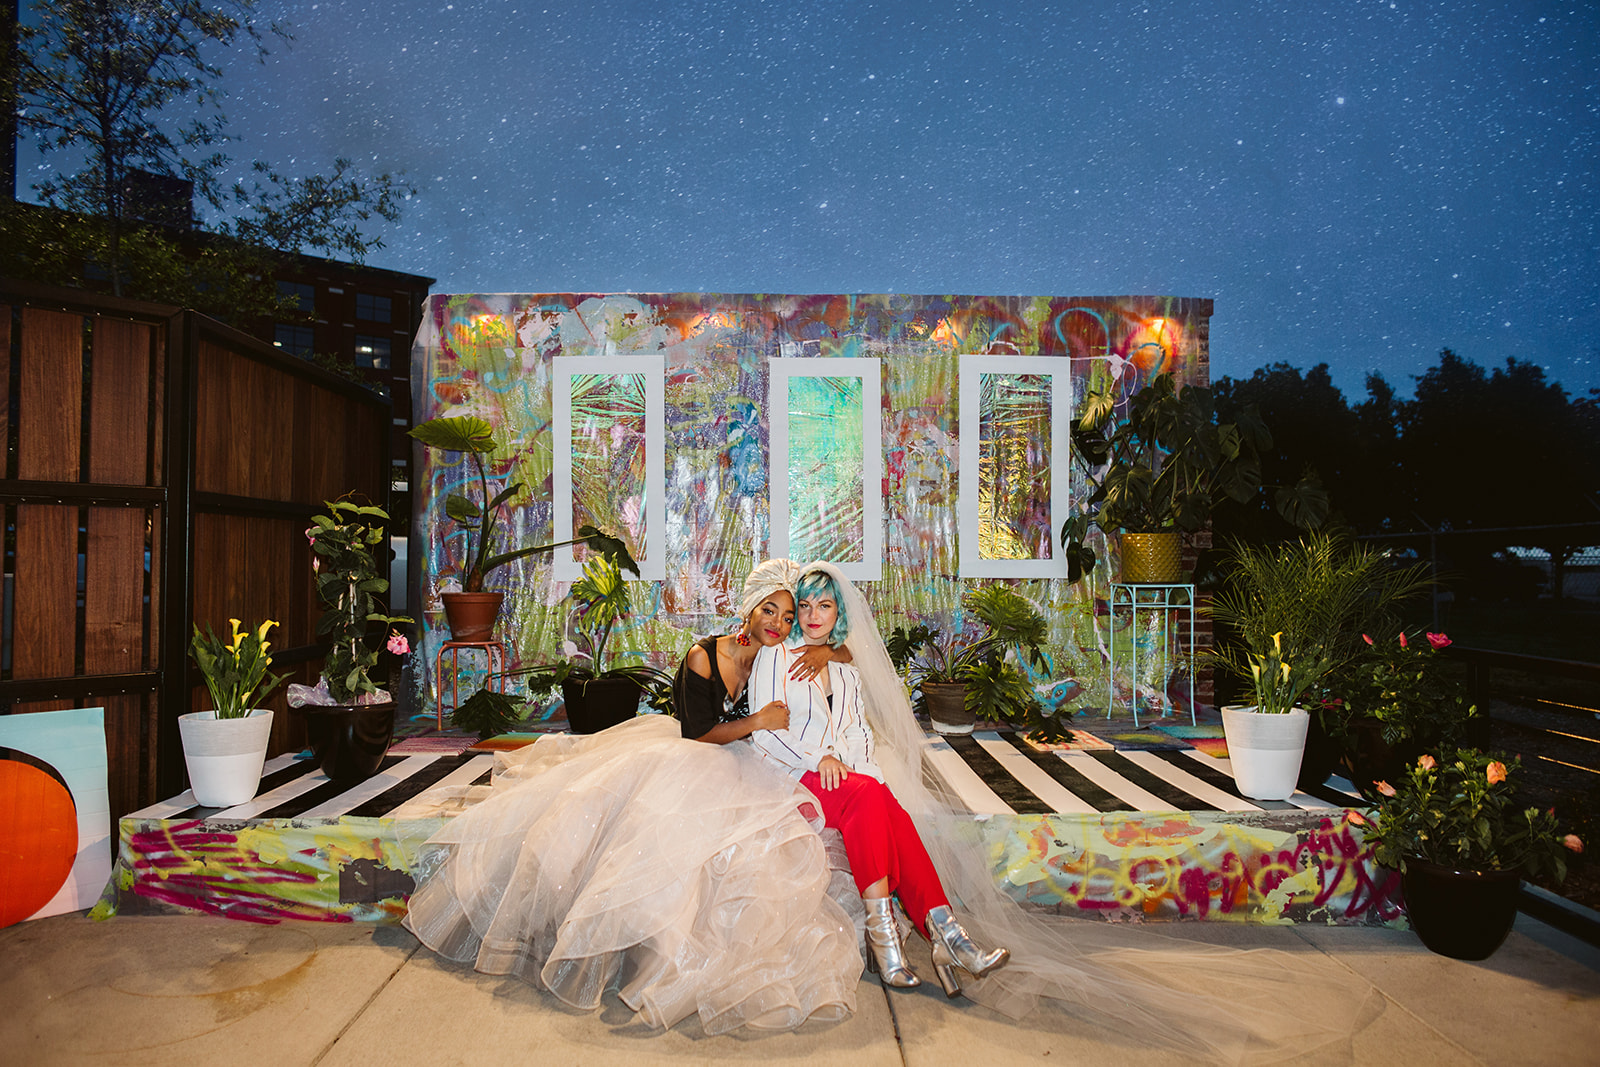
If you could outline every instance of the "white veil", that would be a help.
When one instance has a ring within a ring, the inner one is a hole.
[[[913,716],[906,687],[895,672],[867,601],[832,563],[815,562],[802,570],[827,572],[835,582],[850,627],[845,642],[862,677],[866,716],[876,738],[875,754],[888,786],[916,823],[959,919],[982,947],[1004,946],[1013,953],[1009,964],[979,982],[964,978],[963,989],[976,1002],[1018,1019],[1043,995],[1099,1024],[1226,1061],[1265,1062],[1299,1055],[1347,1038],[1371,989],[1367,983],[1301,942],[1302,952],[1221,949],[1157,933],[1143,927],[1095,920],[1046,919],[1006,896],[995,883],[990,848],[980,836],[979,825],[929,758],[927,735]]]

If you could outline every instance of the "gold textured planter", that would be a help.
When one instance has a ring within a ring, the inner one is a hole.
[[[1124,532],[1121,537],[1122,582],[1132,584],[1170,584],[1180,581],[1182,558],[1182,534],[1177,530],[1149,533]]]

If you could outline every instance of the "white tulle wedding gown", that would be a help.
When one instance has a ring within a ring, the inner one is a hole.
[[[852,1014],[863,965],[853,918],[829,894],[830,880],[847,904],[855,897],[849,878],[831,870],[822,837],[799,809],[809,794],[741,751],[743,746],[719,746],[684,740],[674,718],[646,715],[594,736],[551,735],[524,749],[501,755],[488,797],[470,804],[434,837],[405,923],[430,949],[487,973],[514,975],[537,984],[574,1007],[593,1010],[610,987],[650,1025],[666,1028],[695,1013],[707,1033],[793,1029],[809,1018],[834,1020]]]

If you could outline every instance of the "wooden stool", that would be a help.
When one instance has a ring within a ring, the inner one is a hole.
[[[459,704],[459,654],[462,649],[483,651],[487,658],[487,686],[501,693],[507,692],[506,679],[501,674],[497,689],[495,685],[496,674],[506,670],[507,654],[502,642],[496,640],[480,641],[458,641],[450,640],[442,643],[436,656],[435,677],[438,693],[436,704],[436,727],[442,730],[444,709],[442,660],[447,652],[451,655],[452,661],[451,689],[452,699],[450,706],[453,711]]]

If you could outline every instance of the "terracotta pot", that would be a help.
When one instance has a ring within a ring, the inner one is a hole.
[[[942,734],[960,735],[973,733],[976,721],[975,714],[965,707],[967,686],[963,683],[923,683],[920,687],[924,697],[931,724],[935,731]]]
[[[490,639],[495,625],[504,594],[499,592],[485,592],[471,593],[458,592],[441,594],[448,624],[454,641],[484,641]]]
[[[1425,946],[1435,953],[1462,960],[1483,960],[1493,954],[1505,940],[1515,922],[1521,879],[1519,870],[1458,870],[1408,856],[1402,876],[1402,891],[1409,921]]]
[[[308,737],[314,758],[326,776],[333,781],[361,781],[378,772],[393,736],[396,704],[393,700],[380,703],[360,705],[305,705],[291,710],[305,716]]]
[[[641,687],[630,678],[609,677],[576,682],[563,683],[562,688],[570,730],[577,734],[593,734],[630,720],[637,715],[643,694]]]
[[[1163,531],[1151,533],[1138,533],[1124,532],[1121,537],[1122,581],[1129,584],[1171,584],[1179,582],[1181,577],[1182,551],[1182,534],[1178,531]]]

